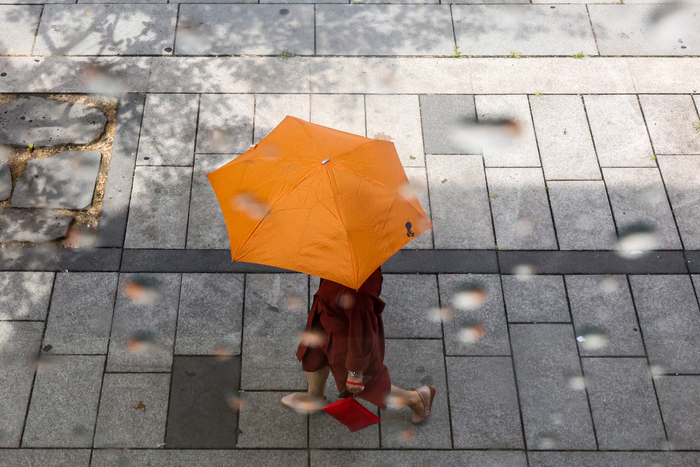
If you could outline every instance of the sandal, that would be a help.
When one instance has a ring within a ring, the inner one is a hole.
[[[416,390],[421,399],[423,403],[424,409],[422,414],[414,414],[411,421],[414,424],[420,424],[424,422],[431,414],[431,410],[436,391],[435,387],[422,386]]]

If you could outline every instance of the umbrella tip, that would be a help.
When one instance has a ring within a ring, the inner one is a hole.
[[[323,166],[324,165],[331,160],[328,158],[322,161]]]

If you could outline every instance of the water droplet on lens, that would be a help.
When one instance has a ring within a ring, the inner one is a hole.
[[[556,448],[558,444],[558,439],[556,435],[549,433],[541,433],[537,438],[537,445],[538,449],[547,450]]]
[[[470,344],[476,343],[480,340],[485,336],[487,331],[485,326],[481,323],[474,320],[465,320],[465,321],[459,331],[459,336],[460,341]]]
[[[604,330],[595,326],[587,325],[589,326],[582,326],[577,336],[577,340],[582,348],[588,350],[595,350],[602,349],[610,343],[610,338],[607,332]]]
[[[444,307],[439,308],[435,308],[431,308],[428,312],[428,319],[432,322],[438,323],[441,322],[446,322],[451,320],[453,315],[452,314],[452,309]]]
[[[573,376],[569,378],[568,383],[570,389],[574,390],[578,390],[580,391],[585,390],[586,386],[584,377],[582,376]]]
[[[647,223],[639,222],[620,229],[616,247],[618,254],[624,258],[632,259],[641,257],[658,247],[659,243],[655,228]]]
[[[478,283],[463,283],[457,287],[452,297],[452,304],[458,309],[463,311],[475,309],[483,305],[487,300],[488,296],[485,290]]]
[[[533,265],[527,264],[521,264],[514,267],[512,272],[518,280],[522,281],[526,281],[532,278],[536,273],[536,269]]]
[[[609,277],[600,281],[599,285],[602,290],[607,294],[613,293],[619,289],[620,285],[620,279],[613,277]]]

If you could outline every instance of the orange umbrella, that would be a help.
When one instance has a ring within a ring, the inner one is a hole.
[[[207,175],[222,209],[229,236],[233,260],[280,267],[324,278],[358,289],[373,271],[413,238],[432,226],[412,191],[393,144],[387,141],[370,139],[321,126],[288,116],[262,141],[229,163]]]

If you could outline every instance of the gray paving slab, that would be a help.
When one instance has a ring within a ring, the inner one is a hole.
[[[241,389],[247,390],[262,389],[291,390],[306,390],[306,378],[296,357],[299,333],[305,328],[309,306],[307,301],[308,283],[306,275],[296,274],[251,274],[246,276],[246,285],[244,307],[244,331],[242,345]],[[302,300],[302,306],[291,310],[286,306],[290,298]]]
[[[588,467],[655,467],[660,465],[666,467],[690,467],[697,463],[697,453],[669,452],[528,452],[529,467],[553,467],[565,465],[584,465]]]
[[[391,55],[454,55],[454,45],[450,11],[447,5],[318,5],[316,9],[316,55]]]
[[[178,5],[167,5],[123,4],[79,5],[47,5],[43,11],[34,48],[33,55],[154,55],[172,54]]]
[[[307,425],[307,416],[296,412],[282,405],[280,399],[288,393],[280,392],[247,392],[242,395],[246,403],[246,407],[239,415],[237,448],[306,448],[308,436]]]
[[[137,161],[137,165],[168,165],[189,166],[193,165],[196,127],[199,102],[199,96],[191,94],[149,94],[146,100],[143,122],[140,135]]]
[[[504,451],[457,451],[435,450],[382,450],[364,451],[312,450],[310,454],[310,467],[350,467],[354,465],[399,465],[407,467],[420,467],[428,465],[451,467],[470,465],[485,467],[499,467],[507,465],[514,467],[525,467],[527,463],[524,452]]]
[[[692,250],[700,249],[700,233],[696,227],[700,221],[700,181],[696,175],[700,169],[700,158],[693,156],[658,156],[657,158],[666,189],[680,234],[685,249]]]
[[[543,174],[541,168],[485,168],[489,193],[491,210],[496,234],[496,242],[500,250],[521,249],[533,250],[542,249],[550,250],[558,248],[546,189]]]
[[[98,448],[110,447],[155,448],[164,441],[171,374],[149,374],[105,373],[104,378],[94,442],[94,446]]]
[[[0,451],[0,467],[12,467],[20,465],[40,465],[46,467],[62,467],[68,465],[76,467],[88,467],[90,463],[90,450],[86,449],[14,449]]]
[[[661,55],[665,56],[682,55],[697,55],[700,51],[697,44],[700,39],[700,20],[698,16],[700,6],[686,5],[672,12],[662,10],[656,5],[641,5],[592,5],[588,7],[592,26],[595,32],[596,42],[601,55]]]
[[[34,369],[30,362],[40,349],[44,324],[39,322],[0,322],[0,335],[5,343],[0,349],[0,361],[4,370],[0,373],[0,411],[3,415],[3,423],[0,427],[0,447],[19,448],[34,377]],[[0,456],[1,463],[4,456]]]
[[[17,271],[15,272],[0,272],[0,321],[7,320],[42,320],[46,319],[55,274],[50,272],[39,272]]]
[[[572,378],[580,378],[582,374],[572,326],[565,324],[512,324],[510,328],[512,347],[527,446],[533,449],[545,450],[550,449],[596,449],[596,443],[585,391],[572,389],[570,385]]]
[[[418,427],[410,423],[412,412],[407,408],[381,410],[381,448],[451,448],[451,429],[444,356],[442,340],[425,340],[391,339],[386,342],[385,364],[389,368],[392,384],[405,389],[427,386],[436,387],[436,394],[434,399],[430,418]],[[406,436],[406,430],[414,430],[415,436]]]
[[[285,94],[281,95],[267,94],[261,94],[256,96],[255,107],[255,117],[254,140],[256,144],[268,134],[288,116],[296,117],[308,121],[310,117],[310,96],[302,94]]]
[[[652,450],[663,449],[666,444],[666,437],[652,380],[646,358],[584,358],[582,361],[599,448],[606,450]]]
[[[210,183],[206,175],[234,159],[237,155],[223,154],[196,154],[192,184],[192,192],[190,200],[186,248],[191,249],[230,249],[228,233],[220,206]]]
[[[380,444],[379,431],[380,425],[376,424],[353,433],[349,432],[347,427],[340,423],[334,418],[321,411],[309,415],[309,447],[313,449],[322,449],[326,448],[333,449],[343,448],[348,449],[380,449]],[[327,386],[333,387],[326,391],[326,395],[329,399],[334,400],[334,395],[337,394],[337,388],[332,376],[329,378]],[[358,402],[377,415],[380,415],[377,407],[370,403],[361,399],[356,399]]]
[[[222,351],[229,355],[240,355],[242,323],[244,276],[239,274],[183,274],[180,295],[175,346],[175,354],[198,355],[212,355]]]
[[[682,93],[697,92],[698,86],[696,68],[697,64],[682,57],[629,57],[625,59],[628,69],[632,77],[635,93],[659,93],[663,92]],[[653,71],[648,67],[653,65]]]
[[[11,196],[12,190],[12,181],[11,172],[8,166],[4,162],[0,162],[0,201],[6,200]]]
[[[427,155],[426,157],[435,249],[493,249],[495,244],[483,164],[483,159],[479,156]]]
[[[66,354],[107,354],[111,325],[118,279],[118,273],[106,273],[88,272],[86,273],[60,273],[55,281],[44,339],[44,345],[51,345],[53,353]]]
[[[196,153],[212,153],[239,154],[248,150],[253,141],[253,124],[255,100],[254,95],[222,95],[206,94],[201,96],[196,149]]]
[[[460,449],[524,449],[519,406],[511,357],[447,357],[448,380],[450,385],[450,404],[454,443],[454,447]]]
[[[439,301],[436,275],[384,274],[383,279],[381,299],[386,302],[386,306],[382,314],[386,338],[442,338],[442,329],[439,319],[437,322],[431,319],[431,311],[439,307]]]
[[[223,360],[219,357],[185,356],[174,356],[165,443],[168,448],[235,448],[238,417],[229,404],[238,389],[240,376],[240,359],[236,357]]]
[[[42,11],[41,6],[15,5],[2,5],[0,8],[0,26],[6,33],[5,37],[0,43],[0,53],[4,55],[30,55],[34,44],[34,38]]]
[[[49,210],[30,210],[22,209],[6,208],[0,211],[0,242],[9,242],[13,241],[22,242],[30,242],[38,244],[48,242],[65,236],[73,219],[73,216],[65,216]]]
[[[59,367],[38,373],[35,380],[22,443],[22,447],[91,447],[101,388],[105,356],[70,356],[62,359]]]
[[[614,247],[616,232],[604,183],[600,181],[549,181],[547,184],[560,250],[608,250]]]
[[[429,219],[431,217],[430,202],[428,192],[428,184],[426,167],[405,167],[404,169],[411,189],[406,192],[414,194]],[[404,246],[403,249],[430,249],[434,248],[432,228],[420,234]]]
[[[285,5],[283,9],[278,5],[265,5],[181,4],[179,12],[178,27],[175,53],[179,55],[235,55],[242,54],[277,55],[285,51],[302,55],[312,55],[314,51],[314,7],[307,5]]]
[[[520,133],[501,147],[492,145],[484,148],[483,154],[486,167],[537,167],[541,165],[537,143],[534,132],[528,97],[524,95],[476,95],[475,100],[478,119],[483,122],[504,119],[514,120],[520,127]]]
[[[465,121],[476,121],[476,113],[473,95],[419,95],[420,105],[420,112],[423,134],[425,153],[430,154],[462,154],[469,153],[467,149],[454,139],[454,131]],[[480,154],[480,151],[474,151],[473,154]]]
[[[310,122],[362,136],[366,136],[365,108],[365,96],[357,94],[311,94],[311,105]]]
[[[665,376],[656,378],[655,383],[662,414],[667,431],[670,445],[672,449],[697,449],[700,444],[698,437],[700,430],[700,416],[697,401],[700,396],[700,376],[694,375],[686,375],[684,376]]]
[[[403,167],[425,167],[425,162],[421,121],[421,113],[418,95],[367,95],[365,99],[366,105],[367,136],[370,138],[388,140],[394,143]]]
[[[696,299],[689,276],[678,275],[658,276],[630,276],[632,291],[650,364],[660,366],[659,372],[670,373],[698,373],[700,365],[700,316]]]
[[[453,308],[453,318],[443,323],[446,355],[482,356],[490,355],[505,356],[510,355],[506,317],[500,281],[497,275],[473,274],[442,274],[438,276],[441,306]],[[481,307],[461,311],[455,307],[454,299],[459,287],[466,284],[478,287],[486,293],[486,301]],[[460,330],[482,323],[485,333],[481,339],[464,339],[460,334]]]
[[[107,365],[107,371],[133,371],[137,372],[160,371],[170,371],[172,361],[181,279],[180,274],[157,274],[151,275],[121,274],[112,326]],[[159,294],[151,300],[141,299],[134,285],[139,283],[144,279],[158,283],[149,291]],[[129,298],[128,291],[134,299]]]
[[[652,167],[656,165],[653,156],[653,152],[643,117],[640,108],[637,96],[633,95],[585,95],[584,101],[598,159],[601,167]]]
[[[660,95],[640,95],[639,97],[651,139],[656,155],[663,154],[700,154],[700,139],[692,123],[698,121],[698,112],[694,105],[692,97],[688,95]]]
[[[658,168],[605,168],[602,169],[612,209],[618,229],[634,224],[643,223],[653,226],[657,243],[656,249],[682,249],[681,242],[666,194],[665,188]]]
[[[181,249],[185,247],[187,228],[187,217],[193,171],[191,167],[150,167],[142,166],[136,168],[134,172],[133,185],[126,233],[124,244],[125,248],[166,248]]]
[[[571,322],[563,277],[558,275],[544,276],[534,276],[525,280],[519,276],[510,275],[502,277],[502,282],[508,319],[509,322]]]
[[[122,467],[126,465],[149,465],[153,467],[189,467],[200,464],[207,465],[253,465],[263,467],[275,467],[282,465],[293,467],[306,467],[308,463],[308,452],[298,450],[194,450],[179,449],[173,450],[94,450],[92,463],[93,467]]]
[[[474,55],[509,55],[513,52],[529,55],[570,55],[581,52],[587,55],[597,55],[595,40],[591,30],[585,5],[557,5],[554,9],[547,5],[459,5],[452,8],[454,19],[456,42],[463,54]]]
[[[530,100],[535,130],[537,135],[542,163],[546,180],[599,180],[601,176],[582,100],[579,96],[566,95],[562,96],[548,95],[541,96],[530,96]]]
[[[579,346],[579,353],[583,356],[646,356],[630,291],[625,276],[619,275],[612,276],[594,275],[589,276],[579,275],[567,275],[565,278],[571,311],[577,336],[582,334],[586,329],[599,329],[606,333],[610,341],[602,348],[592,348],[585,346]]]

